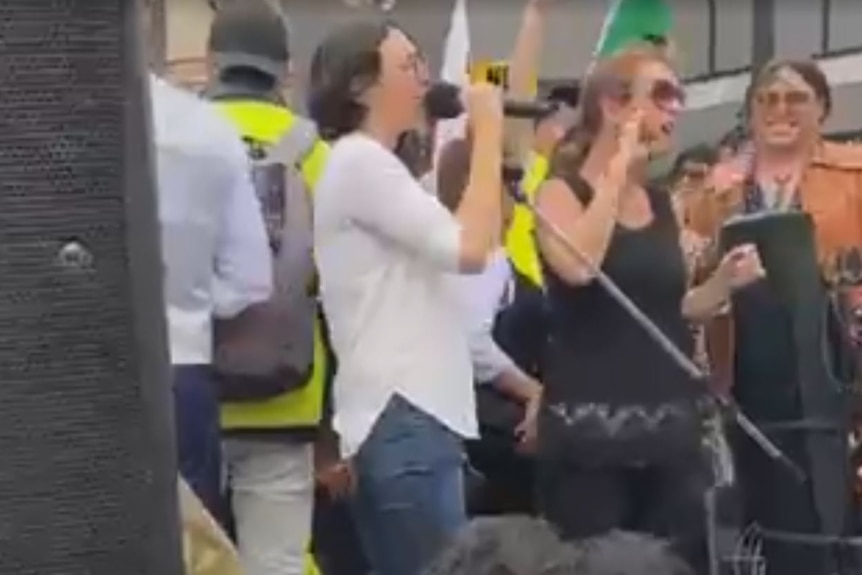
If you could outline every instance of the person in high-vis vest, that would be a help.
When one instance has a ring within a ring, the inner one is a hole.
[[[541,265],[534,238],[535,222],[535,217],[528,207],[517,205],[513,208],[511,222],[505,236],[505,246],[511,262],[518,272],[527,278],[535,285],[541,287],[543,283]],[[522,190],[526,198],[532,203],[535,199],[535,195],[548,173],[549,162],[546,156],[533,153],[527,161],[521,185]]]
[[[563,136],[568,127],[572,125],[576,116],[578,90],[576,86],[566,86],[551,92],[548,99],[556,104],[557,108],[554,112],[538,121],[531,143],[531,148],[524,163],[524,175],[520,186],[526,198],[533,204],[540,187],[548,175],[550,166],[550,158],[557,143]],[[543,280],[540,261],[534,236],[535,230],[535,217],[528,207],[517,205],[513,210],[512,219],[505,237],[505,245],[511,261],[516,270],[539,287],[543,287]]]
[[[327,357],[322,322],[318,316],[314,336],[313,360],[308,382],[285,393],[257,401],[222,402],[221,417],[227,476],[232,497],[232,512],[239,554],[247,575],[299,575],[318,572],[309,552],[314,495],[314,444],[323,414]],[[296,170],[296,180],[311,194],[322,172],[329,148],[318,139],[312,123],[292,112],[285,104],[284,94],[290,63],[286,18],[266,3],[245,1],[227,4],[219,9],[211,28],[208,48],[212,75],[205,94],[234,126],[251,151],[279,149],[279,161]],[[289,222],[292,214],[284,214],[284,222]]]

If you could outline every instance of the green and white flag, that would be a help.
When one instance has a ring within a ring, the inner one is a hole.
[[[632,44],[651,38],[669,38],[673,27],[672,11],[665,0],[612,0],[612,4],[603,23],[598,43],[594,55],[594,60],[610,56]]]

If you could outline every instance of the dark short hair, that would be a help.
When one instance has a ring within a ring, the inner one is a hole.
[[[828,118],[831,113],[833,105],[832,91],[827,77],[817,63],[812,60],[777,59],[765,65],[754,77],[747,90],[745,99],[746,107],[746,112],[750,112],[752,101],[758,88],[771,81],[780,70],[789,69],[799,75],[812,90],[817,100],[823,107],[824,112],[822,120]]]
[[[679,557],[671,549],[667,542],[645,535],[617,531],[600,537],[579,541],[576,545],[575,569],[571,571],[572,575],[693,575],[692,569]]]
[[[560,540],[551,526],[540,520],[523,516],[505,516],[475,519],[437,559],[423,574],[428,575],[545,575],[575,573],[567,567],[573,564],[570,548]]]
[[[477,519],[472,522],[422,575],[694,575],[689,566],[673,552],[667,542],[645,535],[621,532],[615,532],[570,543],[562,540],[551,525],[541,520],[523,516],[504,516]]]
[[[311,60],[308,103],[309,114],[316,124],[322,138],[332,140],[358,129],[364,120],[367,112],[365,106],[358,99],[362,93],[377,81],[381,71],[380,46],[395,26],[389,22],[362,20],[340,27],[328,35],[315,51]]]
[[[581,91],[581,87],[579,81],[568,83],[555,86],[549,90],[547,100],[556,104],[563,105],[573,108],[577,108],[579,102]]]
[[[734,153],[738,152],[743,143],[744,144],[748,138],[745,127],[741,124],[736,126],[721,137],[718,142],[717,147],[719,149],[727,149]]]
[[[718,160],[717,150],[713,147],[707,144],[699,144],[688,148],[679,154],[674,162],[671,172],[671,178],[675,179],[680,176],[681,170],[687,163],[696,162],[711,166]]]
[[[566,108],[577,109],[579,103],[581,92],[580,82],[576,81],[571,83],[563,84],[552,87],[548,92],[545,100],[549,103],[553,105],[547,112],[536,118],[534,124],[537,126],[542,122],[556,117],[560,110]]]

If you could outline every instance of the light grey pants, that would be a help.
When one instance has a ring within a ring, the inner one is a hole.
[[[232,440],[225,441],[224,454],[228,480],[232,494],[231,502],[237,537],[237,547],[246,575],[303,575],[306,551],[310,542],[314,492],[313,445]]]

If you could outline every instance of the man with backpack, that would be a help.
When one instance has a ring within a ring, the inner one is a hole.
[[[221,420],[235,531],[241,560],[248,575],[300,575],[305,571],[306,551],[310,539],[314,492],[314,445],[322,417],[326,355],[317,300],[311,241],[311,193],[324,166],[328,147],[318,139],[313,123],[293,113],[285,104],[284,93],[290,63],[286,19],[262,0],[229,3],[217,10],[208,41],[213,74],[206,95],[236,127],[247,147],[255,187],[262,206],[273,257],[273,297],[265,304],[253,307],[234,320],[217,322],[215,358],[222,403]]]

